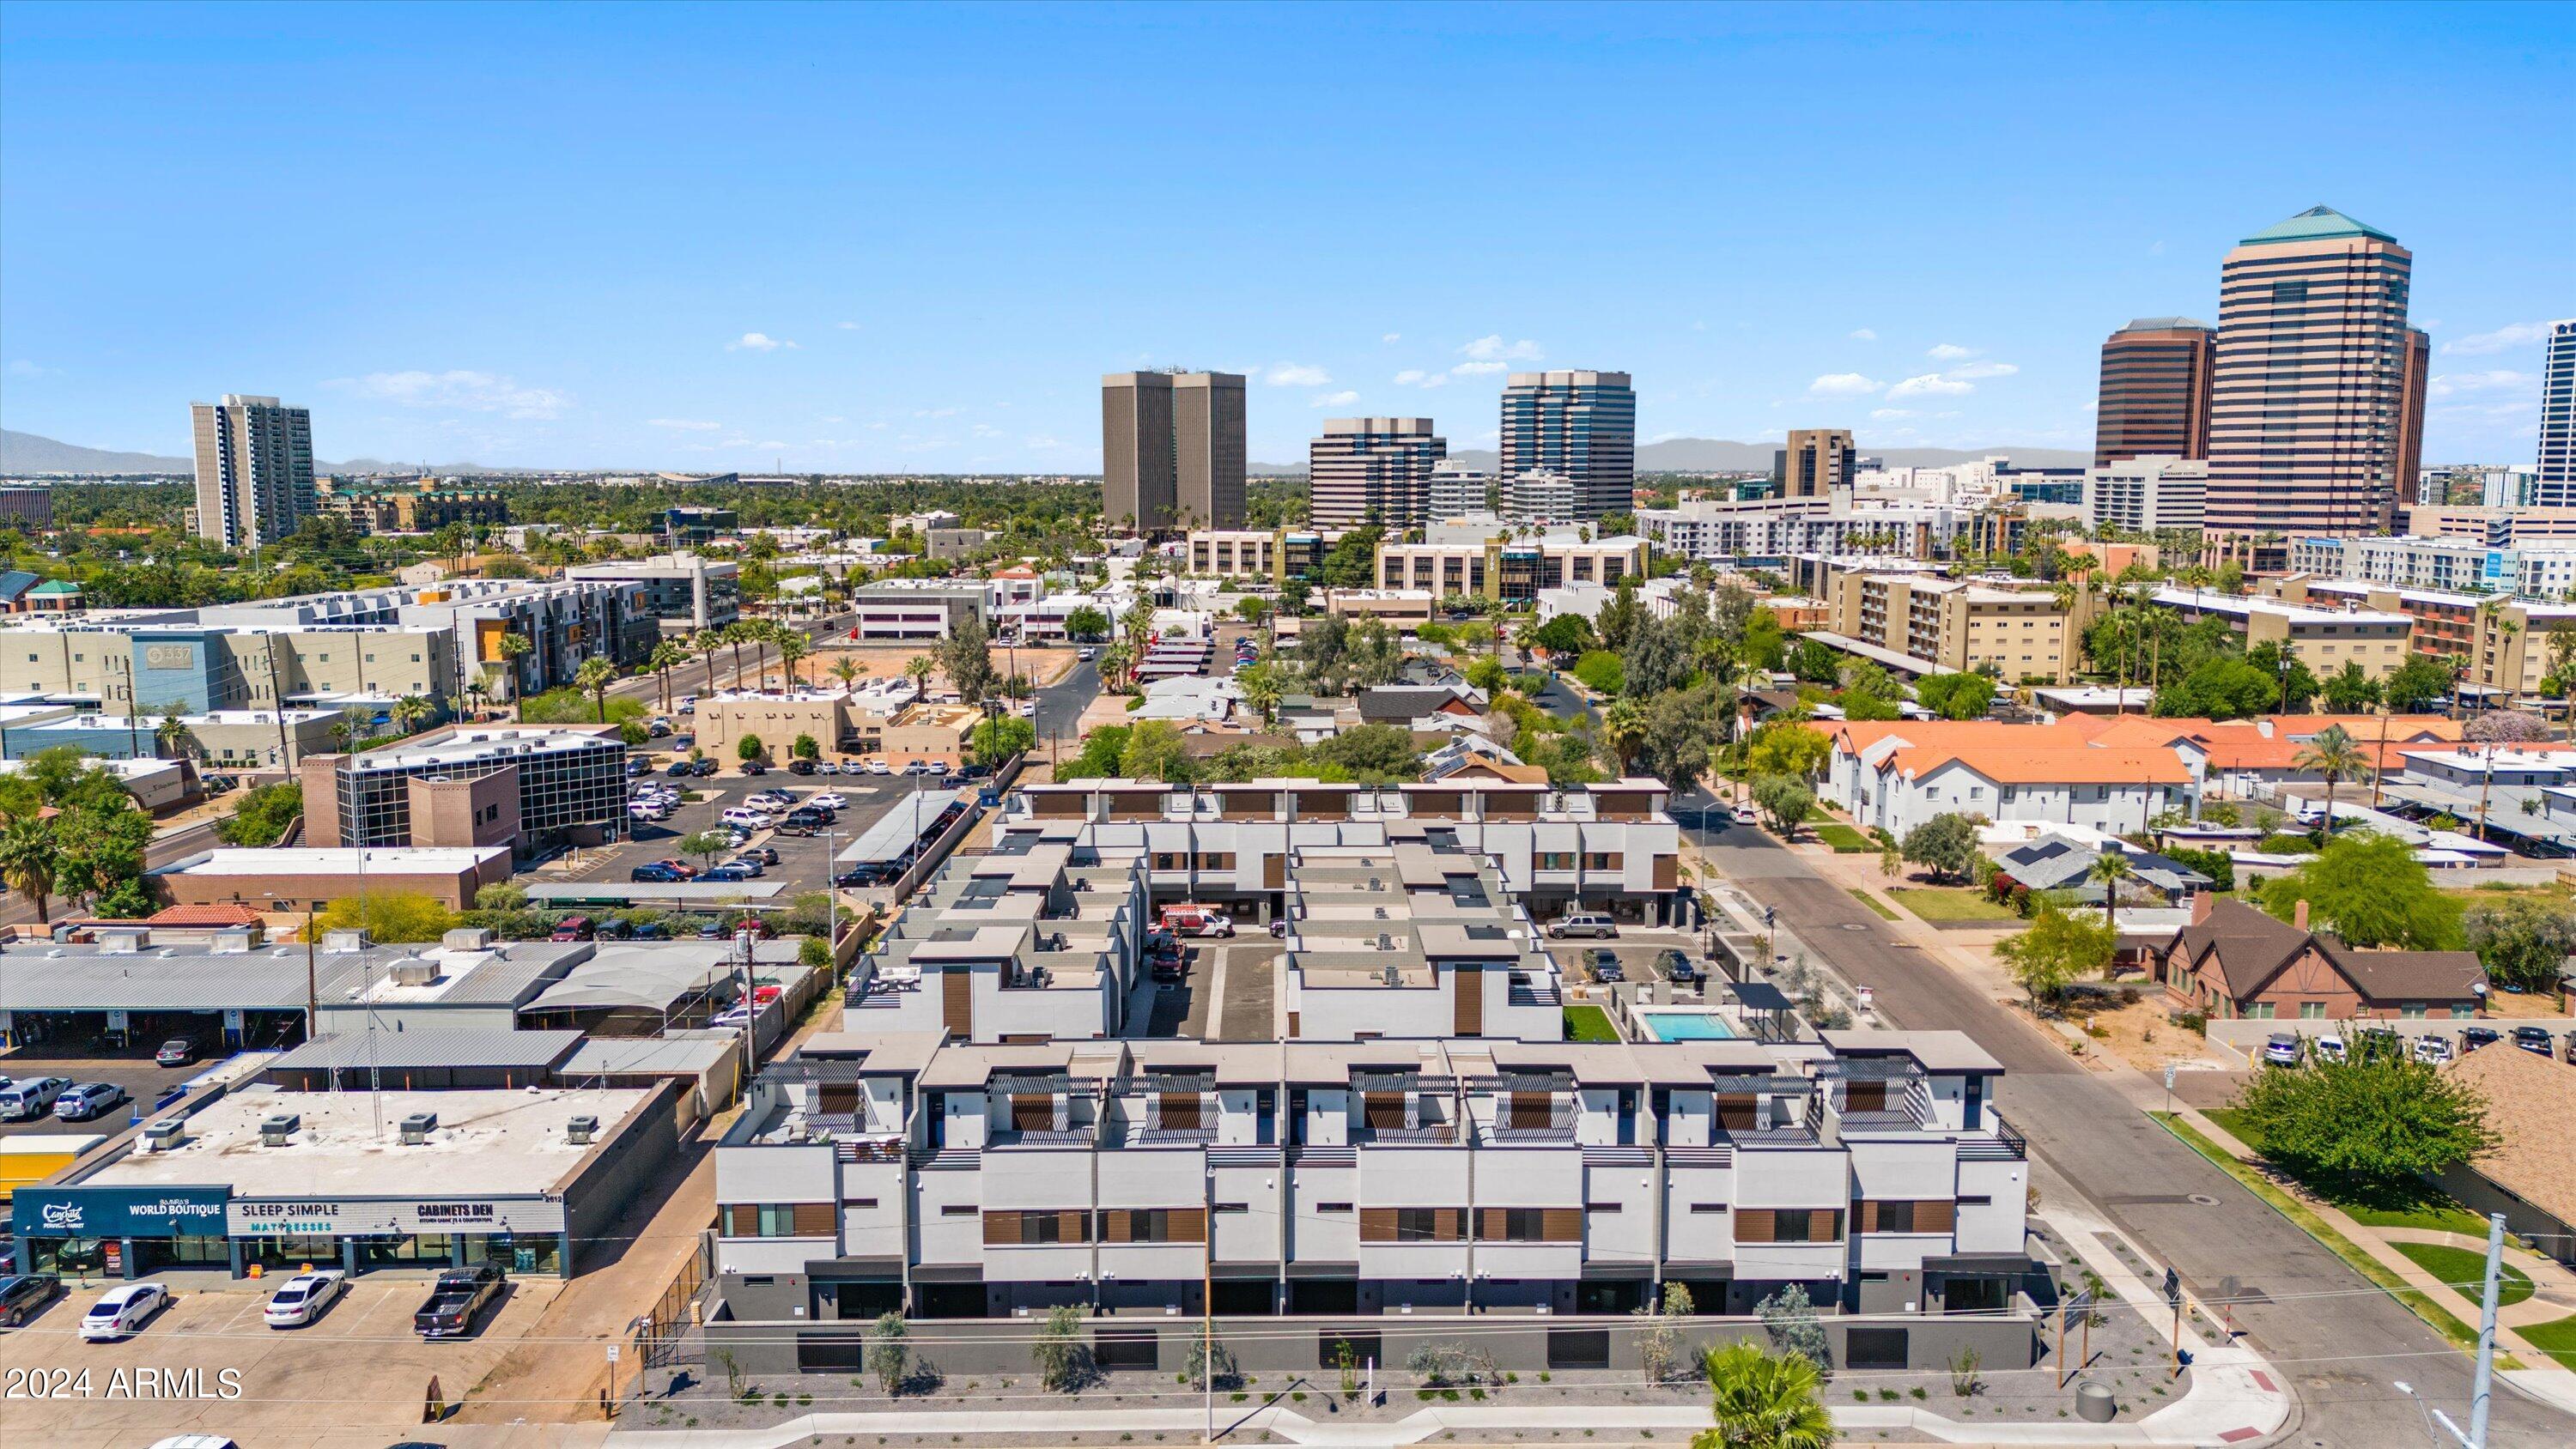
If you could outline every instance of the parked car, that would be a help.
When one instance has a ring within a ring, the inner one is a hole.
[[[765,875],[766,863],[760,860],[756,852],[746,851],[736,856],[729,864],[744,870],[755,879]]]
[[[185,1066],[197,1059],[198,1051],[193,1041],[184,1037],[176,1037],[167,1040],[155,1051],[155,1065],[166,1068]]]
[[[653,738],[666,737],[674,733],[674,726],[668,719],[657,717],[648,722],[648,737]]]
[[[764,776],[768,771],[768,767],[760,761],[756,760],[743,762],[741,769],[742,773],[747,776]]]
[[[817,773],[824,775],[838,775],[848,773],[858,773],[859,767],[855,762],[845,764],[832,761],[821,761],[817,768]]]
[[[1660,972],[1668,981],[1683,985],[1695,984],[1701,980],[1701,973],[1695,964],[1685,952],[1675,949],[1668,949],[1658,954],[1657,965]]]
[[[59,1277],[49,1274],[32,1274],[0,1278],[0,1327],[17,1328],[37,1314],[64,1291]]]
[[[677,883],[686,878],[666,864],[656,862],[633,867],[630,871],[630,883]]]
[[[670,939],[670,931],[668,925],[660,920],[647,920],[635,924],[632,938],[638,941],[666,941]]]
[[[2446,1037],[2430,1034],[2416,1036],[2413,1043],[2412,1054],[2417,1061],[2430,1065],[2440,1065],[2453,1059],[2454,1053],[2451,1043]]]
[[[1595,980],[1604,983],[1624,982],[1624,972],[1616,952],[1605,947],[1594,952],[1592,964],[1592,970]]]
[[[1231,916],[1208,907],[1195,905],[1174,905],[1163,908],[1161,923],[1164,929],[1177,936],[1230,937],[1235,933]]]
[[[766,865],[776,866],[782,861],[779,852],[773,847],[764,845],[749,848],[743,851],[740,858],[757,860]]]
[[[800,776],[814,776],[820,767],[817,761],[809,759],[799,758],[791,761],[787,767],[789,773]]]
[[[425,1339],[466,1337],[477,1315],[499,1297],[507,1280],[499,1267],[488,1262],[473,1268],[451,1270],[438,1276],[429,1298],[415,1314],[415,1331]]]
[[[160,1283],[147,1281],[114,1286],[103,1294],[82,1317],[79,1330],[80,1336],[86,1342],[110,1341],[123,1338],[140,1331],[151,1317],[171,1301],[168,1290]]]
[[[2514,1027],[2513,1035],[2515,1047],[2547,1057],[2554,1055],[2554,1043],[2552,1033],[2545,1028],[2530,1026]]]
[[[754,878],[754,872],[740,864],[728,862],[709,869],[700,879],[706,883],[735,883],[746,882]]]
[[[894,772],[889,763],[882,758],[871,756],[864,763],[866,772],[875,775],[888,775]]]
[[[559,920],[549,937],[550,942],[574,942],[591,939],[594,931],[593,923],[587,916],[573,915]]]
[[[695,934],[699,940],[720,941],[726,939],[728,934],[723,923],[719,921],[708,921],[700,924]]]
[[[741,826],[751,829],[767,829],[775,823],[774,818],[764,810],[746,806],[738,806],[725,809],[720,817],[724,823]]]
[[[325,1269],[298,1274],[279,1287],[263,1309],[263,1321],[272,1328],[298,1327],[310,1324],[347,1290],[346,1272],[339,1269]]]
[[[2472,1026],[2464,1029],[2462,1033],[2462,1050],[2473,1051],[2502,1039],[2501,1032],[2493,1028]]]
[[[595,933],[595,939],[606,941],[623,941],[632,939],[634,935],[634,927],[627,921],[617,918],[609,918],[598,923]]]
[[[2314,1053],[2320,1061],[2341,1062],[2347,1058],[2347,1047],[2340,1037],[2330,1034],[2326,1034],[2316,1037],[2311,1045]]]
[[[1583,912],[1569,913],[1548,925],[1547,934],[1551,937],[1561,939],[1571,937],[1616,938],[1620,935],[1615,921],[1606,914]]]
[[[671,777],[687,777],[694,773],[693,763],[685,759],[674,759],[667,768],[667,775]]]
[[[808,797],[803,803],[806,807],[834,811],[849,807],[847,797],[835,791],[826,790]]]
[[[2265,1064],[2277,1066],[2297,1066],[2301,1057],[2301,1038],[2296,1033],[2274,1033],[2269,1036],[2262,1050],[2262,1059]]]
[[[131,1100],[125,1089],[113,1083],[89,1083],[74,1086],[63,1092],[53,1105],[55,1118],[64,1121],[84,1121],[102,1116],[118,1105]]]
[[[820,833],[822,823],[808,819],[800,819],[792,815],[774,829],[777,836],[796,838],[811,838]]]
[[[46,1076],[16,1081],[0,1089],[0,1120],[13,1121],[41,1118],[51,1112],[60,1096],[74,1085],[69,1079],[57,1076]]]
[[[738,1030],[751,1024],[755,1015],[753,1007],[737,1005],[709,1019],[708,1028],[720,1030]]]

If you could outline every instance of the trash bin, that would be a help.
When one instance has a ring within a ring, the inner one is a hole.
[[[2116,1403],[2113,1395],[2107,1387],[2095,1382],[2084,1382],[2079,1385],[2076,1394],[2076,1411],[2079,1418],[2091,1423],[2108,1423],[2116,1416]]]

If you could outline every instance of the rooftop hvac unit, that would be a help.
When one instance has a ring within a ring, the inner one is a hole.
[[[183,1119],[172,1117],[157,1120],[147,1125],[142,1134],[144,1150],[148,1152],[170,1151],[180,1145],[185,1136]]]
[[[1390,933],[1380,933],[1377,938],[1377,949],[1384,951],[1390,951],[1394,949],[1394,943]],[[1393,971],[1392,966],[1388,970]]]
[[[582,1114],[568,1118],[566,1125],[567,1141],[574,1145],[587,1145],[593,1142],[599,1129],[599,1119],[596,1115]]]
[[[400,1139],[403,1144],[416,1146],[425,1144],[430,1133],[437,1129],[438,1121],[435,1113],[426,1111],[406,1115],[399,1123]]]
[[[300,1115],[291,1113],[280,1113],[263,1118],[259,1125],[263,1146],[285,1146],[290,1138],[300,1128]]]
[[[441,937],[441,945],[451,949],[476,950],[490,949],[495,935],[489,928],[462,927],[448,931]]]
[[[408,958],[392,964],[388,975],[393,985],[409,987],[426,987],[437,980],[439,973],[436,963],[423,958]]]
[[[1384,969],[1383,979],[1386,986],[1393,987],[1399,985],[1399,974],[1397,966],[1390,962]]]

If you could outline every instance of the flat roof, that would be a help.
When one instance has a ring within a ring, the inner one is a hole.
[[[949,806],[967,798],[963,790],[945,788],[901,796],[835,858],[841,864],[888,862],[914,848],[940,814]]]
[[[201,945],[157,945],[134,951],[109,951],[100,946],[33,941],[0,947],[0,1011],[85,1011],[122,1009],[212,1012],[229,1008],[302,1011],[307,1003],[306,951],[302,945],[261,947],[247,952],[214,952]],[[323,998],[336,1000],[359,981],[363,962],[382,963],[401,953],[379,950],[366,954],[321,952],[315,960],[317,990]]]
[[[507,846],[480,847],[274,848],[219,848],[146,872],[155,875],[225,876],[303,875],[353,878],[369,870],[390,874],[459,874],[511,855]]]
[[[583,1033],[570,1030],[517,1030],[506,1028],[431,1028],[415,1030],[343,1031],[318,1037],[290,1050],[268,1063],[268,1069],[362,1068],[382,1071],[452,1067],[510,1067],[534,1070],[550,1067],[568,1057],[583,1040]]]
[[[128,1155],[81,1180],[79,1186],[226,1184],[244,1198],[451,1197],[461,1194],[536,1195],[554,1189],[593,1148],[569,1142],[566,1127],[573,1116],[597,1116],[603,1136],[639,1109],[651,1094],[647,1089],[549,1089],[353,1092],[310,1092],[254,1087],[232,1093],[188,1118],[186,1138],[173,1150]],[[285,1146],[263,1146],[258,1126],[262,1118],[285,1112],[300,1117],[299,1129]],[[396,1129],[403,1116],[434,1112],[440,1124],[425,1144],[405,1146]]]

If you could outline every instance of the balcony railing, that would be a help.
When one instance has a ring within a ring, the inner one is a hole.
[[[1359,1143],[1385,1145],[1408,1144],[1453,1144],[1459,1139],[1455,1123],[1441,1123],[1426,1126],[1395,1128],[1361,1128],[1353,1133],[1354,1140]]]

